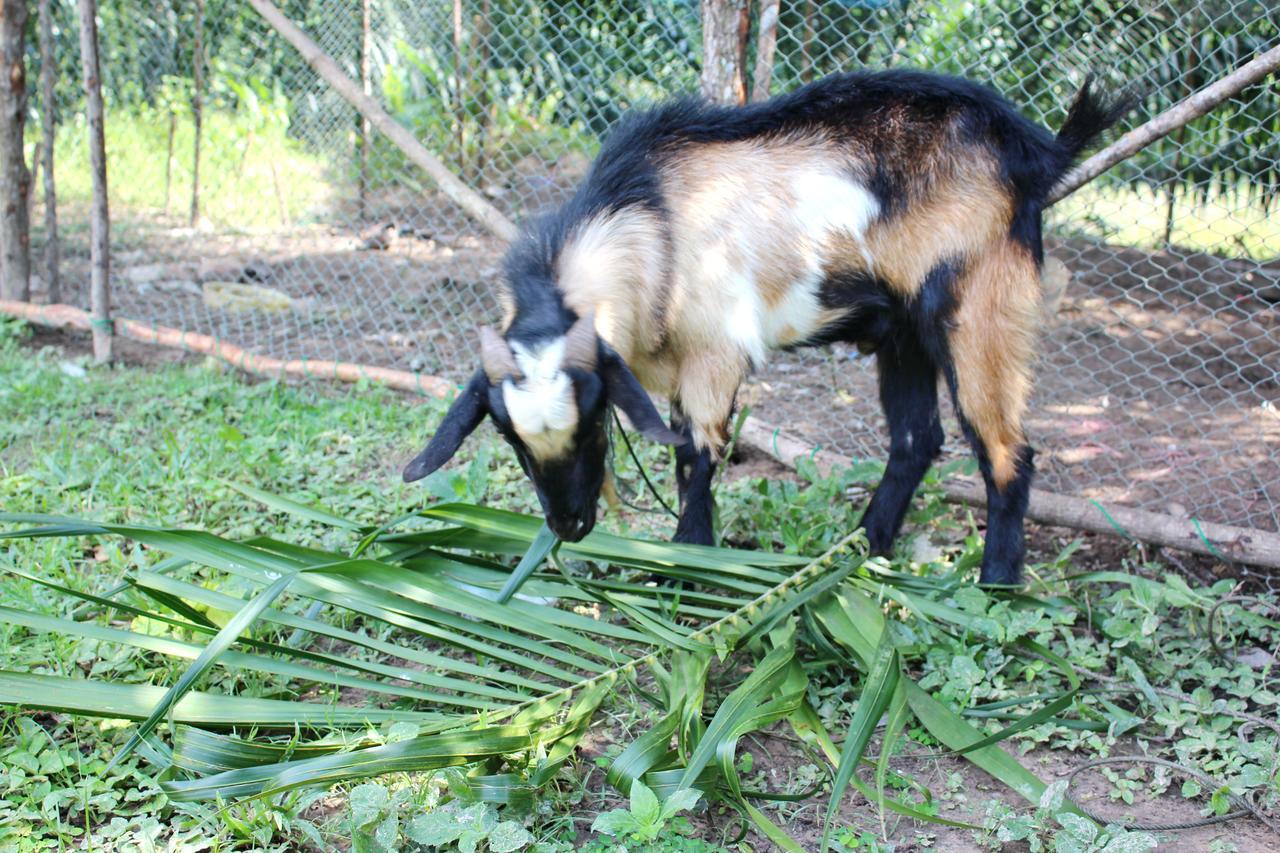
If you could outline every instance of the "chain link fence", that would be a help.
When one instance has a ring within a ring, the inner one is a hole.
[[[502,245],[463,215],[394,146],[378,135],[241,1],[104,0],[100,11],[113,229],[113,304],[117,316],[208,334],[266,356],[342,360],[462,379],[471,368],[474,324],[494,318]],[[1280,186],[1280,91],[1267,80],[1156,144],[1051,210],[1048,220],[1050,310],[1029,429],[1041,453],[1038,485],[1045,489],[1269,531],[1280,530],[1280,225],[1270,218]],[[451,169],[513,219],[522,220],[564,200],[583,176],[602,136],[625,109],[698,88],[702,33],[697,0],[550,3],[509,0],[330,0],[279,4],[323,49]],[[770,89],[781,92],[830,72],[867,67],[921,66],[989,82],[1037,121],[1056,128],[1085,70],[1143,94],[1142,119],[1175,102],[1280,40],[1274,7],[1252,0],[1002,0],[978,4],[936,0],[786,0],[780,2]],[[883,458],[886,445],[871,363],[842,346],[779,356],[743,390],[757,417],[810,442],[858,458]],[[57,155],[65,302],[87,306],[87,154],[84,149],[74,3],[55,2],[60,108]],[[743,41],[750,80],[761,17],[751,3]]]

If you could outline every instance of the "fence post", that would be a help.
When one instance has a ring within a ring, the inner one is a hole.
[[[360,144],[358,187],[358,221],[363,222],[366,215],[369,157],[372,138],[372,129],[368,118],[360,114]],[[371,66],[372,41],[371,36],[371,0],[361,0],[361,36],[360,59],[361,88],[366,97],[372,97]]]
[[[25,27],[28,20],[26,0],[0,0],[0,55],[3,59],[3,80],[0,84],[0,196],[3,200],[3,216],[0,225],[0,245],[3,249],[3,265],[0,295],[9,300],[28,301],[30,297],[28,194],[30,179],[24,156],[24,131],[27,109],[27,98],[25,76]]]
[[[101,364],[111,361],[113,329],[110,317],[109,250],[109,223],[104,126],[104,111],[101,87],[96,16],[96,0],[79,0],[80,27],[83,79],[89,128],[89,148],[93,190],[91,222],[91,324],[95,361]]]
[[[202,124],[202,111],[204,80],[204,53],[203,48],[205,0],[197,0],[193,53],[193,89],[192,102],[194,127],[193,172],[189,225],[194,228],[199,223],[199,184]]]
[[[58,236],[56,196],[54,169],[54,148],[56,124],[55,88],[58,65],[54,56],[54,42],[52,12],[52,0],[40,0],[39,9],[41,68],[40,75],[41,87],[42,137],[41,157],[44,169],[43,183],[45,211],[45,232],[44,259],[46,286],[46,302],[54,304],[61,302],[59,262],[60,249]]]
[[[741,104],[746,102],[746,83],[743,52],[742,16],[747,13],[746,0],[702,0],[701,17],[703,41],[703,58],[701,78],[701,93],[709,100],[723,104]]]

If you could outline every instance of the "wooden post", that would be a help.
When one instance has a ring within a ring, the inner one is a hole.
[[[89,147],[93,195],[91,218],[91,323],[95,361],[101,364],[111,361],[113,328],[110,317],[109,254],[109,222],[104,125],[104,110],[101,87],[96,18],[96,0],[78,0],[84,90],[89,128]]]
[[[42,158],[44,169],[45,236],[44,257],[47,302],[56,304],[61,301],[59,262],[60,249],[58,236],[56,194],[54,172],[54,148],[56,124],[56,111],[55,90],[57,67],[54,51],[54,43],[51,0],[39,0],[42,112]]]
[[[372,129],[368,118],[360,113],[360,127],[358,191],[358,221],[363,222],[366,216],[369,158],[372,141]],[[371,34],[371,0],[362,0],[360,64],[361,88],[366,97],[372,97],[371,62],[372,43]]]
[[[195,227],[199,222],[199,183],[202,130],[202,111],[204,80],[204,48],[203,44],[205,0],[197,0],[193,53],[193,90],[192,101],[194,128],[194,135],[191,200],[189,220],[190,227]]]
[[[767,99],[770,93],[775,59],[780,0],[760,0],[756,55],[751,96],[752,101],[759,102]]]
[[[3,250],[3,268],[0,274],[0,296],[9,300],[27,301],[30,297],[30,279],[28,197],[30,175],[25,161],[24,133],[27,110],[27,97],[25,77],[25,27],[28,20],[26,0],[0,0],[0,58],[4,62],[0,82],[0,203],[3,207],[3,216],[0,220],[0,246]]]
[[[703,42],[703,59],[701,79],[701,92],[708,100],[723,104],[741,104],[746,102],[745,78],[740,48],[741,40],[741,14],[745,9],[745,0],[702,0],[701,15]]]
[[[481,195],[459,180],[440,159],[427,150],[404,126],[398,123],[375,101],[361,91],[359,83],[351,78],[300,29],[268,0],[247,0],[250,4],[277,32],[297,49],[304,60],[344,98],[369,119],[371,123],[405,154],[408,159],[427,173],[445,194],[492,233],[503,240],[513,240],[518,232],[515,225]]]
[[[491,103],[487,75],[490,60],[491,12],[491,0],[482,0],[480,12],[472,17],[472,26],[474,47],[470,65],[470,78],[474,108],[472,114],[476,116],[474,174],[480,177],[484,175],[488,159],[491,131]]]
[[[803,83],[811,82],[814,76],[811,52],[815,33],[812,20],[814,12],[813,5],[813,0],[804,0],[801,11],[802,23],[801,42],[800,47],[801,59],[800,76]]]
[[[457,150],[456,166],[460,175],[466,176],[465,128],[466,116],[467,79],[462,0],[452,0],[452,31],[454,54],[454,95],[456,99],[456,119],[455,135]]]

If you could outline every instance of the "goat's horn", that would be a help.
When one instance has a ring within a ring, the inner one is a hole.
[[[513,351],[501,335],[489,326],[481,326],[479,330],[481,346],[481,361],[484,372],[492,383],[497,383],[506,378],[521,379],[521,373],[516,363]]]
[[[566,334],[564,355],[562,363],[565,368],[576,367],[593,371],[597,365],[598,341],[594,323],[594,312],[589,312],[582,315],[573,325]]]

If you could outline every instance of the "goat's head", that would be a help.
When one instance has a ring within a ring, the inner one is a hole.
[[[505,339],[490,327],[481,328],[481,365],[451,407],[427,447],[404,469],[404,480],[413,482],[435,471],[452,457],[462,442],[488,414],[511,447],[534,486],[551,530],[562,540],[579,541],[592,530],[605,473],[608,444],[608,407],[612,404],[623,410],[634,427],[647,437],[668,444],[682,443],[684,437],[668,429],[647,393],[619,355],[596,335],[591,314],[578,318],[564,336],[527,343]]]

